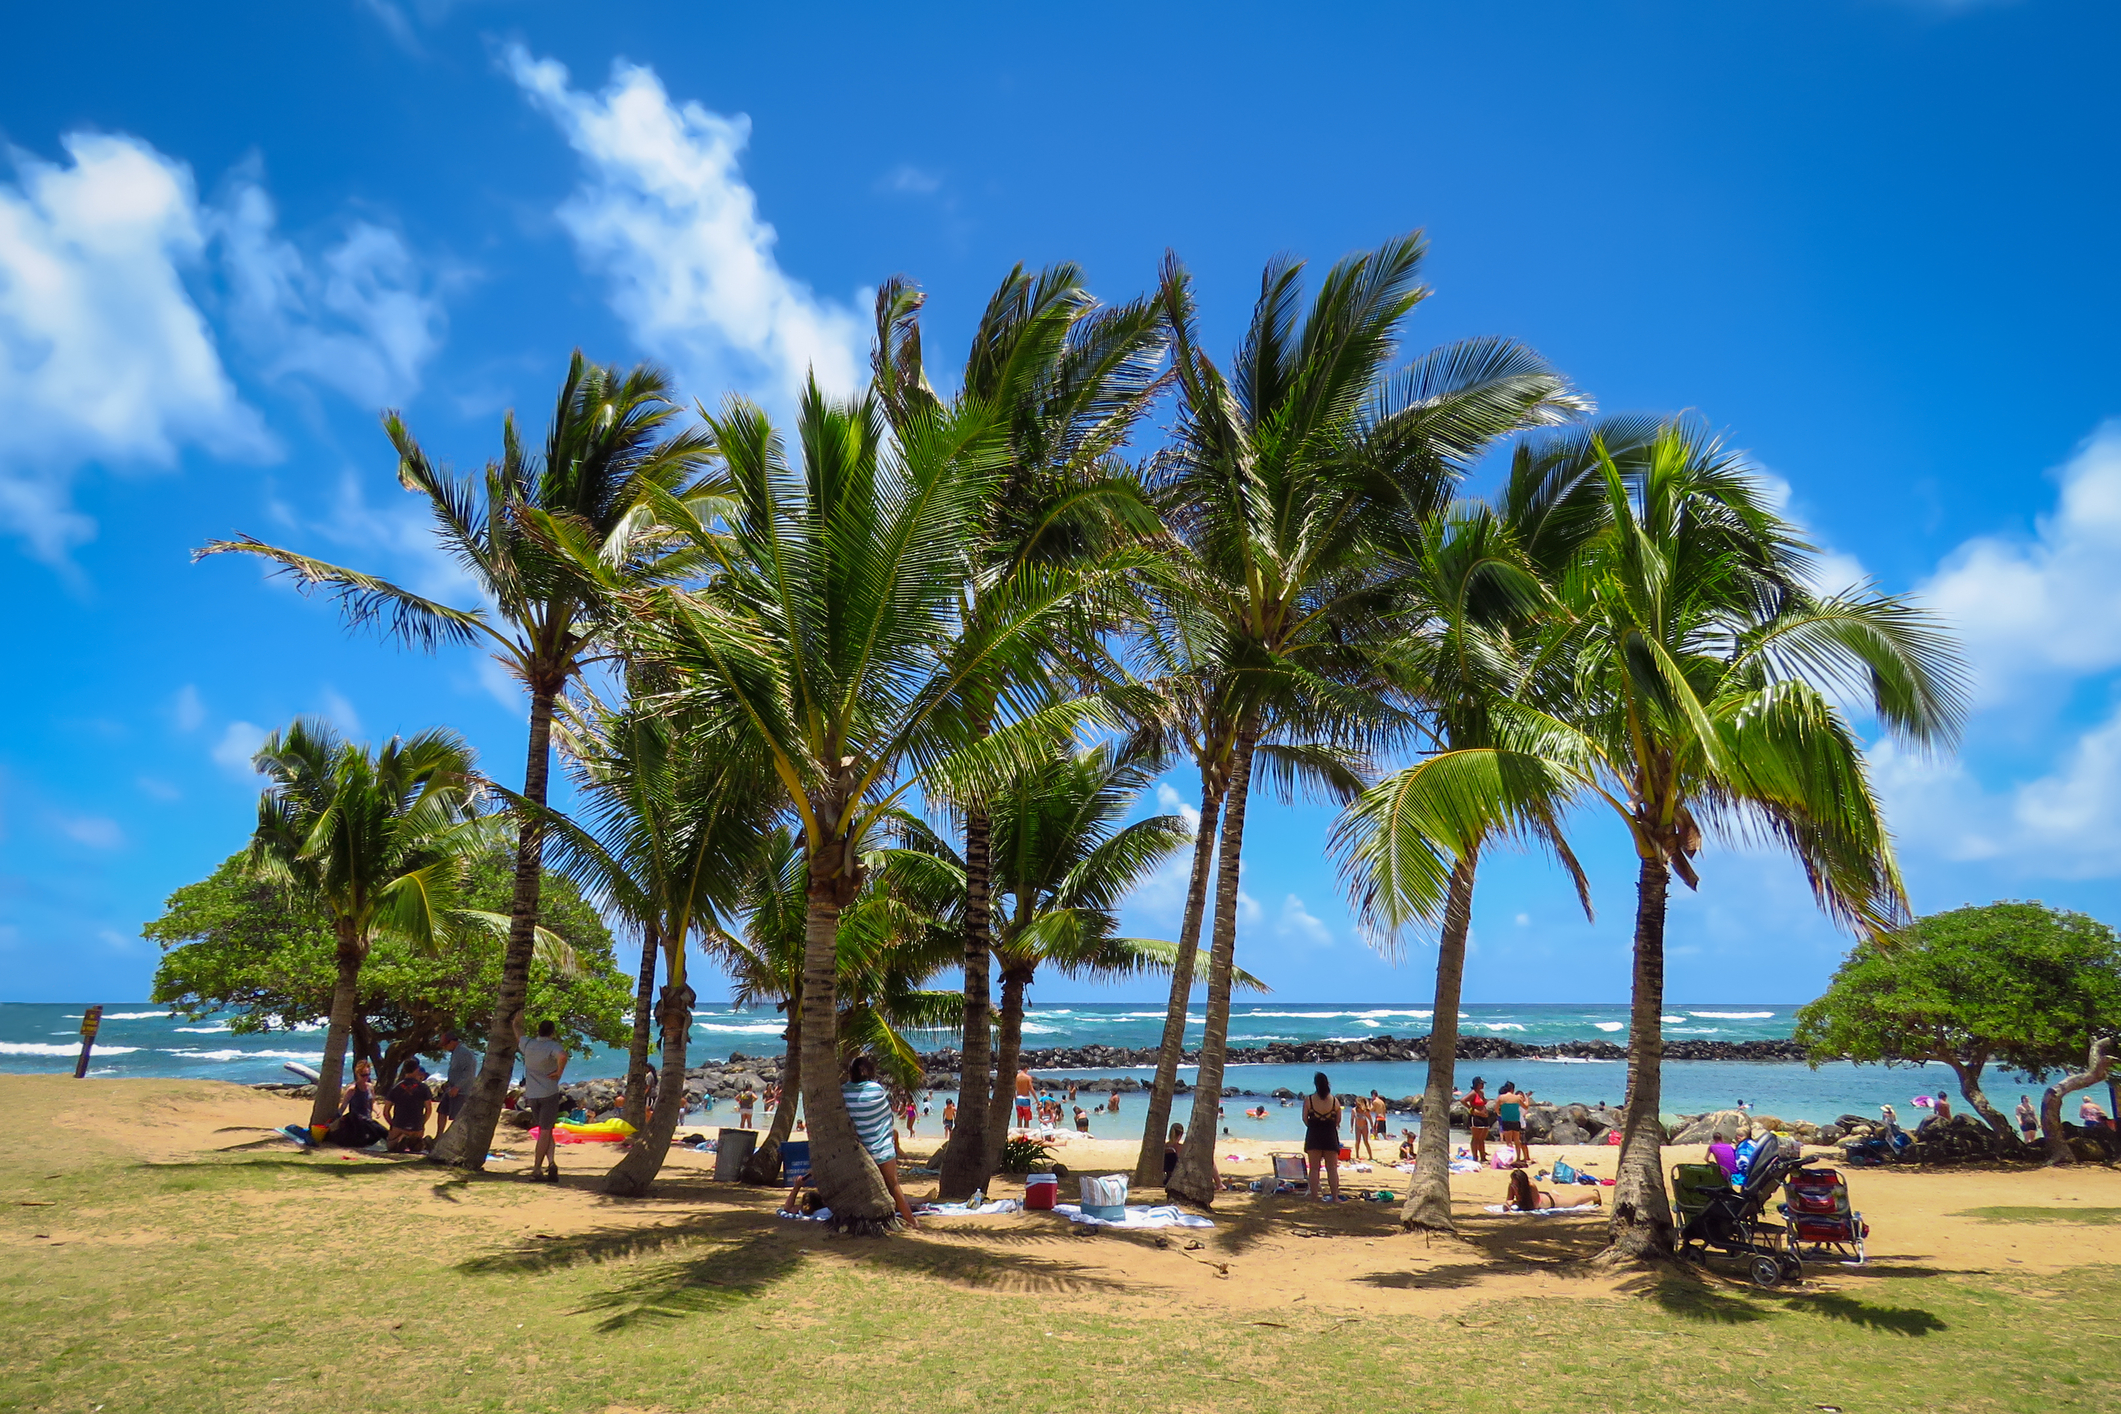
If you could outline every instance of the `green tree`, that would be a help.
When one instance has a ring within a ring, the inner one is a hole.
[[[1569,793],[1566,782],[1520,771],[1514,759],[1487,754],[1497,745],[1496,711],[1536,690],[1541,667],[1534,635],[1555,604],[1508,526],[1485,507],[1467,507],[1423,523],[1396,570],[1396,617],[1413,628],[1394,649],[1397,675],[1422,706],[1433,749],[1421,762],[1381,782],[1345,811],[1332,836],[1359,912],[1380,942],[1394,948],[1403,926],[1417,919],[1436,927],[1438,951],[1417,1170],[1411,1178],[1401,1223],[1409,1229],[1455,1232],[1449,1184],[1449,1132],[1466,942],[1480,853],[1497,836],[1526,836],[1548,847],[1571,875],[1588,916],[1588,883],[1559,829],[1557,814]],[[1468,817],[1456,803],[1469,787],[1480,792],[1485,808]],[[1434,852],[1425,842],[1451,840],[1448,850]]]
[[[1406,317],[1427,293],[1416,281],[1424,242],[1412,235],[1337,263],[1303,311],[1301,263],[1277,261],[1267,267],[1248,330],[1228,378],[1201,350],[1189,280],[1174,258],[1167,260],[1160,293],[1172,332],[1181,417],[1158,476],[1159,504],[1188,551],[1166,578],[1167,596],[1182,615],[1212,622],[1216,719],[1200,737],[1229,739],[1204,1034],[1192,1123],[1170,1188],[1203,1205],[1214,1197],[1213,1156],[1233,976],[1239,866],[1255,754],[1262,739],[1362,747],[1377,743],[1395,720],[1377,704],[1384,681],[1368,648],[1389,598],[1379,546],[1442,508],[1465,468],[1500,436],[1572,415],[1583,406],[1561,377],[1523,346],[1491,339],[1434,349],[1394,378],[1389,370]]]
[[[345,1048],[351,1033],[361,971],[376,938],[385,934],[423,948],[463,926],[461,892],[465,871],[491,840],[490,822],[473,811],[475,764],[471,749],[453,733],[435,729],[404,740],[394,738],[377,752],[343,741],[327,723],[299,718],[287,731],[269,736],[253,759],[270,783],[262,794],[247,866],[258,876],[296,887],[314,899],[329,917],[334,940],[334,981],[311,1125],[330,1124],[338,1115]]]
[[[151,998],[193,1020],[221,1018],[235,1036],[297,1031],[328,1019],[336,977],[335,940],[328,913],[312,894],[257,877],[241,853],[223,862],[209,878],[176,890],[142,935],[162,948]],[[490,932],[470,928],[442,938],[432,949],[378,936],[361,970],[349,1035],[351,1049],[389,1075],[411,1055],[439,1056],[442,1035],[478,1036],[489,1022],[502,962]],[[563,948],[543,947],[532,968],[528,1000],[530,1014],[552,1017],[571,1050],[620,1043],[624,977],[614,967],[610,931],[565,877],[547,872],[542,894],[543,930]],[[474,910],[503,917],[513,890],[513,856],[499,851],[476,860],[463,887],[464,901]]]
[[[586,664],[609,652],[620,596],[691,572],[691,549],[675,546],[662,523],[690,502],[713,498],[702,471],[714,455],[711,441],[698,429],[671,430],[680,409],[669,399],[666,376],[645,364],[629,372],[589,364],[577,349],[558,393],[542,458],[522,446],[512,412],[503,420],[501,457],[488,463],[482,478],[456,477],[433,463],[394,410],[384,414],[383,424],[397,452],[400,485],[424,498],[439,542],[471,577],[492,610],[445,606],[375,576],[247,538],[210,542],[196,554],[242,553],[261,557],[305,587],[332,591],[351,625],[382,622],[393,636],[417,646],[483,642],[529,693],[529,728],[522,796],[541,808],[547,801],[554,704]],[[483,1167],[515,1061],[514,1019],[524,1006],[538,923],[545,817],[534,809],[521,814],[508,939],[482,1070],[460,1118],[439,1141],[432,1158],[474,1169]]]
[[[998,286],[982,313],[962,371],[960,397],[991,411],[1000,441],[996,487],[971,526],[959,612],[967,624],[978,625],[995,609],[1012,614],[1014,577],[1021,568],[1079,566],[1110,558],[1131,538],[1153,535],[1158,527],[1120,453],[1156,391],[1166,342],[1160,309],[1149,299],[1103,308],[1083,285],[1081,269],[1065,262],[1032,274],[1019,265]],[[997,1145],[986,1135],[990,1062],[992,899],[990,826],[986,802],[972,797],[953,802],[963,825],[965,878],[962,1068],[957,1136],[942,1154],[941,1195],[957,1199],[987,1185]],[[894,425],[933,415],[939,405],[925,375],[918,317],[923,296],[896,279],[878,292],[874,365],[876,393]],[[1100,625],[1089,615],[1076,615],[1064,640],[1025,643],[1014,671],[971,678],[960,704],[975,742],[1004,717],[1005,699],[1040,687],[1049,658],[1095,659]],[[976,627],[965,641],[982,645],[989,635]]]
[[[860,842],[909,792],[976,793],[1086,718],[1090,709],[1076,702],[1038,711],[984,737],[975,733],[966,705],[1081,603],[1085,576],[1028,563],[989,591],[976,621],[963,616],[961,591],[998,468],[998,440],[989,414],[973,402],[904,417],[889,440],[874,395],[839,404],[811,386],[801,400],[798,467],[790,467],[780,436],[758,408],[736,399],[708,423],[735,483],[725,533],[704,541],[719,558],[712,582],[698,593],[666,588],[644,597],[643,612],[659,634],[658,658],[692,681],[683,694],[686,709],[726,723],[770,764],[800,828],[808,868],[801,1009],[802,1087],[818,1188],[842,1225],[864,1230],[889,1223],[893,1209],[879,1173],[855,1137],[836,1077],[838,920],[864,882]]]
[[[866,1050],[878,1060],[880,1073],[908,1093],[918,1089],[924,1074],[908,1032],[944,1032],[961,1017],[962,999],[957,992],[926,989],[926,981],[961,957],[963,879],[939,874],[928,858],[903,849],[864,849],[864,885],[838,919],[835,1026],[841,1063]],[[779,826],[767,834],[741,908],[745,922],[740,932],[719,937],[715,950],[733,985],[732,1004],[743,1008],[769,1003],[788,1018],[778,1104],[766,1135],[743,1170],[746,1183],[776,1182],[780,1147],[792,1133],[802,1094],[803,996],[808,884],[807,860],[794,833]]]
[[[1940,1062],[1955,1072],[1963,1098],[2003,1142],[2017,1142],[2016,1125],[1985,1096],[1981,1076],[1991,1062],[2037,1080],[2074,1065],[2097,1035],[2121,1023],[2121,941],[2110,927],[2088,916],[2029,902],[2004,901],[1929,915],[1882,937],[1857,943],[1820,998],[1799,1010],[1795,1034],[1814,1066],[1833,1059],[1894,1065]]]
[[[607,902],[643,939],[643,975],[652,984],[654,957],[661,956],[666,982],[656,1008],[660,1062],[658,1095],[643,1134],[606,1176],[605,1191],[616,1196],[641,1196],[653,1185],[683,1111],[685,1069],[695,993],[687,981],[689,949],[695,940],[716,935],[721,917],[741,904],[741,881],[767,824],[780,808],[780,794],[756,754],[743,751],[745,740],[654,696],[636,696],[618,711],[592,700],[574,713],[563,735],[579,789],[579,822],[546,810],[547,845],[562,869]],[[646,1051],[637,998],[628,1084],[638,1093]],[[542,810],[533,802],[517,799],[520,811]]]
[[[1922,747],[1950,741],[1959,721],[1962,675],[1955,649],[1931,616],[1899,598],[1859,589],[1827,595],[1808,587],[1809,549],[1769,507],[1762,482],[1741,457],[1682,423],[1669,423],[1619,457],[1597,432],[1564,437],[1559,453],[1520,459],[1505,493],[1505,515],[1547,563],[1563,565],[1547,654],[1566,669],[1566,687],[1538,705],[1513,705],[1497,713],[1498,747],[1465,754],[1466,784],[1452,805],[1460,821],[1510,821],[1522,799],[1570,787],[1579,801],[1607,805],[1625,826],[1638,857],[1626,1114],[1607,1258],[1664,1259],[1672,1253],[1670,1206],[1662,1175],[1660,1110],[1665,917],[1671,875],[1698,887],[1694,860],[1711,828],[1737,839],[1768,839],[1795,856],[1828,913],[1867,932],[1892,929],[1906,918],[1905,895],[1857,732],[1835,700],[1863,699],[1889,734]]]

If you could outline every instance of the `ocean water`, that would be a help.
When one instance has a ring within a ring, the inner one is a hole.
[[[1911,1097],[1954,1087],[1945,1069],[1754,1062],[1669,1062],[1663,1067],[1664,1110],[1685,1114],[1747,1102],[1758,1112],[1822,1122],[1845,1112],[1873,1114],[1886,1102],[1912,1120]],[[221,1019],[183,1020],[145,1003],[107,1003],[91,1067],[91,1076],[198,1077],[245,1083],[287,1079],[286,1061],[315,1065],[321,1056],[322,1026],[237,1037]],[[1270,1002],[1233,1007],[1232,1046],[1419,1035],[1428,1032],[1431,1010],[1419,1004],[1297,1004]],[[1535,1043],[1598,1039],[1625,1042],[1628,1010],[1620,1005],[1480,1005],[1462,1009],[1461,1032]],[[1026,1049],[1090,1045],[1153,1047],[1160,1039],[1164,1012],[1153,1005],[1072,1003],[1031,1009],[1024,1026]],[[79,1049],[80,1004],[0,1004],[0,1072],[70,1072]],[[1478,1073],[1493,1087],[1507,1078],[1548,1101],[1622,1102],[1625,1066],[1613,1060],[1461,1061],[1456,1078],[1461,1089]],[[1666,1036],[1735,1041],[1788,1037],[1796,1008],[1787,1004],[1673,1003],[1664,1010]],[[783,1021],[777,1013],[707,1006],[697,1014],[689,1047],[692,1060],[779,1054]],[[1426,1064],[1381,1062],[1330,1067],[1335,1090],[1398,1097],[1422,1092]],[[1301,1134],[1295,1110],[1268,1099],[1265,1120],[1245,1119],[1243,1110],[1257,1101],[1229,1101],[1224,1121],[1233,1136],[1285,1140]],[[1225,1083],[1260,1092],[1310,1089],[1313,1066],[1231,1066]],[[1123,1096],[1121,1113],[1095,1115],[1092,1130],[1101,1135],[1138,1133],[1143,1113],[1139,1096]],[[625,1053],[601,1048],[569,1065],[571,1078],[622,1074]],[[1990,1098],[2008,1108],[2025,1082],[1998,1074],[1989,1083]],[[1188,1018],[1187,1046],[1197,1045],[1204,1021],[1197,1007]],[[923,1050],[955,1044],[952,1037],[917,1037]],[[1144,1069],[1093,1072],[1150,1078]],[[1182,1098],[1175,1119],[1190,1115],[1190,1099]]]

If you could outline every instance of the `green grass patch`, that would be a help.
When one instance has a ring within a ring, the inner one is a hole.
[[[541,1192],[503,1179],[471,1181],[429,1168],[258,1154],[177,1165],[72,1157],[64,1164],[0,1150],[0,1187],[51,1206],[1,1208],[0,1409],[197,1411],[683,1411],[1070,1410],[1269,1411],[1366,1405],[1464,1411],[1799,1409],[2100,1410],[2121,1399],[2121,1348],[2106,1316],[2121,1300],[2121,1270],[2094,1268],[2035,1279],[1874,1268],[1841,1276],[1833,1292],[1667,1282],[1626,1298],[1491,1301],[1442,1318],[1381,1313],[1378,1289],[1448,1281],[1448,1268],[1408,1280],[1416,1239],[1349,1245],[1346,1297],[1257,1310],[1109,1283],[1056,1247],[999,1233],[979,1247],[892,1240],[828,1240],[755,1207],[638,1208],[586,1199],[589,1230],[535,1236],[521,1218]],[[1236,1280],[1272,1284],[1271,1266],[1238,1253]]]
[[[1993,1223],[2056,1223],[2106,1225],[2121,1222],[2121,1208],[2101,1207],[2041,1207],[1989,1206],[1965,1210],[1952,1216],[1970,1217]]]

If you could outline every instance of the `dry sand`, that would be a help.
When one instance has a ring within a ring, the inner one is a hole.
[[[1442,1316],[1499,1296],[1607,1296],[1641,1280],[1596,1272],[1575,1262],[1601,1245],[1603,1214],[1534,1218],[1485,1213],[1502,1199],[1507,1174],[1491,1171],[1453,1178],[1460,1239],[1405,1234],[1397,1226],[1398,1203],[1322,1205],[1300,1197],[1228,1193],[1216,1201],[1213,1230],[1090,1233],[1048,1213],[929,1220],[921,1232],[894,1239],[931,1248],[931,1269],[948,1279],[951,1248],[1005,1249],[1050,1292],[1054,1276],[1073,1274],[1086,1301],[1167,1304],[1177,1296],[1267,1318],[1291,1306]],[[1810,1289],[1879,1292],[1897,1275],[2044,1273],[2121,1260],[2121,1224],[1993,1223],[1964,1213],[1976,1208],[2121,1208],[2121,1170],[2082,1165],[2052,1170],[1853,1171],[1853,1200],[1872,1226],[1870,1265],[1809,1264]],[[603,1197],[596,1182],[615,1156],[601,1147],[570,1146],[559,1151],[565,1180],[559,1187],[516,1185],[507,1205],[460,1207],[434,1182],[437,1171],[419,1160],[320,1150],[307,1156],[315,1164],[396,1164],[404,1176],[361,1186],[374,1201],[435,1207],[466,1255],[488,1247],[584,1234],[709,1224],[720,1233],[755,1225],[827,1258],[843,1243],[814,1224],[775,1219],[778,1193],[711,1182],[712,1155],[674,1149],[655,1197],[630,1202]],[[47,1115],[49,1127],[17,1123],[0,1141],[12,1158],[64,1158],[87,1151],[160,1163],[253,1152],[284,1158],[303,1152],[271,1131],[306,1118],[306,1103],[226,1084],[0,1076],[0,1108],[13,1115]],[[107,1214],[54,1211],[35,1241],[125,1244],[159,1240],[153,1230],[125,1230]],[[1134,1143],[1069,1137],[1059,1153],[1074,1174],[1130,1169]],[[1234,1138],[1217,1150],[1226,1175],[1265,1175],[1275,1145]],[[1533,1146],[1540,1168],[1562,1157],[1595,1173],[1612,1173],[1616,1148]],[[1387,1187],[1404,1197],[1407,1176],[1381,1163],[1368,1175],[1344,1171],[1344,1186]],[[523,1170],[529,1151],[505,1128],[501,1140],[511,1155],[487,1169],[500,1182]],[[934,1178],[916,1176],[908,1186],[916,1201],[933,1196]],[[257,1202],[299,1204],[301,1195],[260,1193]],[[1666,1151],[1668,1163],[1700,1158],[1691,1147]],[[993,1196],[1018,1196],[1020,1187],[1001,1179]],[[918,1157],[935,1142],[926,1135],[908,1148]]]

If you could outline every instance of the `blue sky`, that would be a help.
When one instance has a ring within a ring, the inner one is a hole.
[[[312,711],[370,737],[446,722],[467,732],[501,780],[520,779],[520,707],[495,668],[463,649],[426,658],[341,631],[333,613],[229,560],[189,564],[191,546],[240,530],[461,594],[396,483],[375,410],[398,405],[433,452],[472,466],[492,453],[504,408],[537,427],[568,352],[661,361],[710,402],[733,387],[782,405],[804,367],[851,379],[876,282],[902,272],[928,289],[931,358],[947,361],[1008,266],[1073,258],[1109,299],[1144,289],[1167,246],[1191,263],[1216,347],[1236,337],[1264,259],[1286,250],[1321,262],[1419,226],[1433,245],[1416,344],[1495,332],[1529,340],[1610,410],[1696,410],[1775,475],[1837,574],[1920,594],[1957,623],[1978,676],[1977,709],[1957,758],[1876,757],[1918,908],[2023,896],[2121,917],[2121,422],[2115,273],[2118,17],[2098,3],[1877,0],[1739,7],[1648,3],[1338,6],[1331,15],[1260,6],[615,7],[352,0],[308,7],[106,5],[90,43],[68,11],[17,7],[0,134],[0,570],[18,666],[0,716],[0,998],[109,1001],[144,996],[155,956],[137,931],[166,895],[242,844],[255,804],[246,756],[262,731]],[[1581,822],[1600,915],[1587,925],[1546,865],[1506,857],[1485,873],[1466,987],[1472,1000],[1601,1001],[1624,998],[1633,869],[1610,824]],[[1361,944],[1322,849],[1328,810],[1254,811],[1241,957],[1288,1001],[1425,996],[1429,954],[1415,941],[1395,966]],[[1675,1000],[1798,1000],[1815,994],[1848,942],[1817,915],[1793,866],[1720,848],[1673,910],[1669,991]],[[1177,892],[1163,879],[1130,907],[1136,929],[1169,934]],[[1051,984],[1040,998],[1149,996]]]

